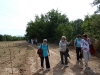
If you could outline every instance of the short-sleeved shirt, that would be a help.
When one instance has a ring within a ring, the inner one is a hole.
[[[45,44],[41,44],[40,47],[43,51],[43,55],[44,57],[48,56],[48,48],[49,50],[48,44],[44,45]]]
[[[89,45],[89,41],[87,39],[87,41],[83,39],[82,39],[81,43],[81,47],[84,52],[88,52],[90,50]]]
[[[79,38],[81,39],[77,38],[73,41],[76,43],[76,47],[81,47],[81,40],[83,39]]]

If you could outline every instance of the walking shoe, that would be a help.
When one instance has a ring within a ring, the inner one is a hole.
[[[41,67],[41,71],[42,70],[45,68]]]
[[[65,67],[69,67],[68,63],[66,66],[65,64]]]
[[[90,67],[88,66],[86,66],[86,69],[90,69]]]
[[[64,63],[61,63],[62,66],[64,66]]]
[[[50,68],[45,69],[48,71],[50,71]]]

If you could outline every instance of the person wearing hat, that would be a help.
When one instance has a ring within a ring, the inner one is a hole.
[[[79,61],[81,59],[82,61],[82,54],[81,45],[81,41],[82,39],[80,34],[78,34],[76,39],[74,41],[74,45],[76,52],[77,61]]]
[[[42,57],[40,58],[41,60],[41,69],[44,69],[44,58],[46,62],[46,66],[47,70],[51,70],[50,69],[49,57],[47,56],[51,55],[49,53],[49,47],[47,43],[47,39],[43,39],[43,42],[40,46],[40,47],[42,50]]]
[[[69,42],[66,41],[66,37],[64,36],[62,36],[60,41],[59,44],[59,50],[61,58],[61,64],[67,66],[68,68],[68,58],[67,60],[68,53],[67,55],[66,49],[68,48],[67,45],[70,44],[71,41]],[[63,60],[63,59],[63,55],[65,58],[65,64]]]

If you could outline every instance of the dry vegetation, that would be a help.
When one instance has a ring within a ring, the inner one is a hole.
[[[30,47],[26,44],[25,43],[24,41],[19,41],[15,42],[0,42],[0,75],[11,75],[12,73],[13,72],[14,74],[15,75],[16,72],[16,75],[19,75],[20,72],[18,71],[20,71],[22,66],[23,66],[25,59],[25,58],[30,51],[30,50],[34,50],[32,48],[28,48]],[[11,70],[13,69],[13,71]]]
[[[37,49],[37,47],[33,45],[29,44],[28,44],[24,41],[18,41],[16,42],[0,42],[0,75],[100,75],[100,58],[95,57],[95,56],[91,58],[90,63],[89,61],[89,66],[92,68],[89,70],[85,69],[84,64],[85,63],[80,62],[80,64],[76,62],[75,54],[75,50],[72,47],[68,49],[70,49],[71,60],[70,58],[69,63],[70,61],[69,66],[70,67],[64,67],[60,65],[60,58],[58,50],[58,45],[50,44],[49,43],[50,47],[50,59],[49,57],[50,61],[51,69],[50,71],[46,71],[45,68],[43,71],[39,70],[40,66],[40,60],[37,54],[36,55]],[[83,65],[83,69],[80,69],[80,67],[82,67]]]

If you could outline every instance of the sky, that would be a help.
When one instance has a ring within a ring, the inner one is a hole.
[[[75,20],[79,18],[82,19],[84,19],[84,16],[88,14],[91,15],[93,14],[96,9],[97,8],[90,5],[93,1],[94,0],[0,0],[0,34],[4,35],[5,34],[6,34],[14,36],[24,36],[27,24],[30,20],[33,20],[34,22],[35,15],[38,15],[45,14],[49,11],[53,9],[58,9],[62,14],[66,14],[70,21],[73,20]]]

